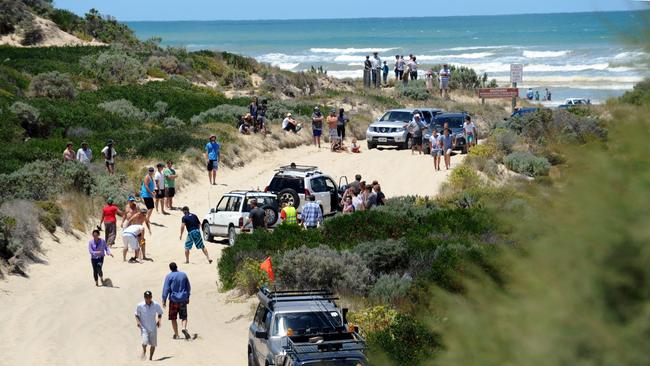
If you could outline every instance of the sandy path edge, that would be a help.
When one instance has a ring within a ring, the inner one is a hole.
[[[142,264],[123,264],[121,257],[121,241],[118,234],[114,258],[106,258],[104,276],[111,279],[114,288],[94,288],[87,250],[88,234],[79,233],[81,240],[59,233],[60,244],[44,233],[43,242],[46,264],[34,264],[29,269],[30,279],[12,276],[7,280],[0,282],[0,339],[1,365],[65,365],[90,363],[94,366],[138,364],[139,336],[133,317],[135,306],[141,299],[144,290],[151,289],[156,300],[160,298],[163,278],[168,273],[167,264],[175,260],[192,281],[192,295],[189,307],[189,329],[199,334],[199,338],[191,342],[171,340],[171,327],[165,316],[158,338],[159,345],[155,358],[162,358],[166,365],[244,365],[248,325],[254,300],[229,301],[226,294],[218,293],[216,261],[210,266],[200,252],[193,251],[188,265],[183,264],[183,246],[179,239],[180,213],[174,210],[169,217],[154,213],[153,235],[148,238],[148,253],[155,261]],[[242,168],[221,170],[218,175],[219,186],[209,186],[202,172],[199,180],[179,194],[174,206],[188,205],[201,219],[211,205],[215,205],[223,193],[235,189],[264,188],[278,166],[290,163],[317,165],[336,180],[344,174],[351,179],[358,172],[368,180],[378,179],[388,197],[406,195],[435,195],[449,175],[448,171],[434,172],[432,159],[428,156],[411,156],[411,151],[382,150],[365,151],[361,154],[333,154],[324,148],[319,150],[311,145],[268,153]],[[207,246],[214,260],[219,257],[223,244],[211,243]],[[452,157],[452,166],[460,164],[463,156]],[[178,172],[182,180],[183,170],[180,166]]]

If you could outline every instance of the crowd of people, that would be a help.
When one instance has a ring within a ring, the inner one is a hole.
[[[540,97],[541,99],[543,101],[551,101],[552,99],[552,95],[548,88],[545,88],[544,95],[540,96],[540,94],[539,90],[533,90],[532,88],[528,88],[527,92],[526,93],[526,99],[530,101],[540,101]]]
[[[247,135],[258,133],[267,134],[267,120],[266,115],[268,107],[268,101],[264,99],[260,101],[258,97],[254,97],[249,105],[249,111],[247,114],[238,116],[237,130],[242,134]]]
[[[72,161],[77,161],[89,167],[93,160],[93,153],[87,142],[83,141],[79,149],[75,152],[73,142],[68,142],[64,151],[63,152],[63,162]],[[115,142],[112,140],[108,140],[106,144],[101,151],[101,156],[103,157],[108,174],[115,174],[115,157],[118,156],[114,146]]]

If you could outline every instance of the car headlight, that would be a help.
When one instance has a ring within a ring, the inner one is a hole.
[[[403,133],[405,130],[405,128],[401,127],[400,128],[396,128],[396,132]]]

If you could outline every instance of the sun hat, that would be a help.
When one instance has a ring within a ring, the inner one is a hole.
[[[211,134],[213,135],[210,135],[210,140],[211,138],[215,138],[218,137],[214,134]]]
[[[286,116],[288,117],[291,117],[292,115],[292,113],[290,112],[289,113],[288,112]]]
[[[127,200],[130,202],[135,202],[136,200],[134,196],[133,195],[129,195]]]
[[[153,172],[156,170],[152,167],[149,167],[148,170],[149,172]]]

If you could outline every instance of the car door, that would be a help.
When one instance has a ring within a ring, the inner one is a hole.
[[[259,338],[255,337],[255,347],[257,359],[259,365],[266,365],[267,356],[269,355],[269,347],[268,343],[271,336],[271,326],[272,313],[267,307],[263,307],[260,319],[257,323],[257,331],[267,332],[267,338]]]
[[[270,311],[265,306],[260,303],[258,306],[253,322],[249,329],[249,336],[252,340],[254,356],[258,364],[263,365],[265,364],[266,355],[267,351],[265,340],[256,337],[256,332],[261,331],[265,331],[264,326],[264,322],[268,312]]]
[[[234,196],[230,198],[228,205],[226,213],[227,220],[226,229],[225,227],[226,235],[230,225],[237,227],[239,224],[239,218],[242,216],[241,211],[241,207],[243,202],[242,197],[238,196]]]
[[[213,233],[217,236],[223,236],[227,234],[228,222],[228,211],[227,211],[229,203],[231,196],[223,196],[219,202],[217,206],[213,215],[214,219],[212,225]]]
[[[333,212],[339,210],[340,202],[341,197],[340,196],[335,183],[331,178],[327,177],[325,180],[326,185],[328,190],[330,194],[330,209],[324,213],[327,213]]]
[[[331,212],[331,194],[327,185],[326,178],[323,176],[318,177],[312,178],[311,183],[311,190],[316,199],[321,206],[324,214]]]

